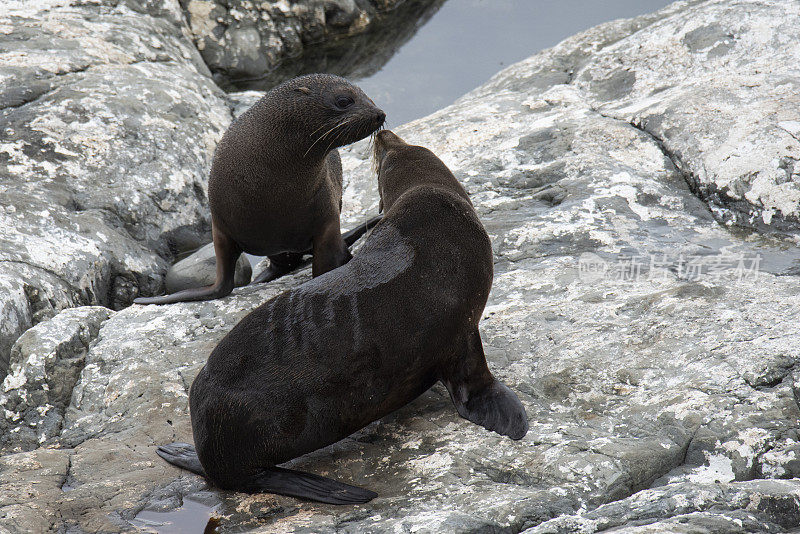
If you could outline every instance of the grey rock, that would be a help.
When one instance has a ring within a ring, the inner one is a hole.
[[[800,54],[800,27],[795,23],[800,7],[796,2],[767,3],[736,18],[729,18],[729,2],[706,3],[701,10],[689,9],[654,24],[636,38],[621,40],[594,55],[576,76],[575,84],[586,92],[592,104],[599,112],[631,123],[654,136],[671,158],[697,195],[710,204],[717,219],[726,224],[797,232],[800,213],[800,167],[796,167],[800,150],[800,124],[794,111],[800,103],[800,70],[789,66]]]
[[[252,2],[248,0],[181,0],[191,36],[202,56],[220,84],[248,88],[267,89],[286,79],[305,73],[326,72],[359,78],[367,76],[379,70],[405,41],[441,7],[445,0],[314,0],[267,2]]]
[[[35,449],[60,434],[64,412],[72,397],[72,390],[84,366],[86,353],[90,343],[97,335],[101,324],[114,313],[110,309],[97,306],[75,308],[62,311],[51,320],[40,323],[27,331],[19,338],[11,349],[9,373],[3,381],[0,393],[0,404],[4,415],[0,420],[0,449],[6,453]]]
[[[63,498],[62,486],[68,475],[72,451],[47,449],[42,448],[32,452],[6,455],[0,457],[0,486],[2,486],[2,504],[0,510],[0,529],[3,533],[44,532],[58,529],[63,524],[54,511],[60,507],[59,501]]]
[[[248,91],[240,91],[228,93],[228,101],[233,113],[234,117],[237,117],[246,111],[262,97],[264,96],[264,91],[250,90]]]
[[[529,414],[531,430],[519,443],[499,437],[458,417],[444,388],[436,386],[406,407],[330,447],[290,462],[289,466],[371,488],[380,496],[363,507],[332,507],[276,496],[221,492],[161,461],[154,453],[156,444],[193,439],[187,409],[188,387],[216,343],[248,311],[283,290],[310,279],[308,269],[263,286],[240,288],[224,300],[157,307],[128,307],[105,320],[89,349],[58,434],[45,447],[0,457],[0,510],[0,519],[20,531],[28,521],[61,530],[132,531],[148,513],[192,513],[189,501],[204,503],[220,520],[222,529],[279,532],[599,531],[638,532],[765,532],[790,530],[800,524],[800,408],[798,252],[788,211],[752,227],[769,233],[731,229],[722,213],[748,214],[757,201],[716,203],[702,192],[686,169],[709,169],[707,176],[721,176],[737,150],[744,154],[731,178],[768,172],[782,134],[764,135],[769,121],[800,122],[790,85],[770,85],[795,75],[800,56],[789,24],[799,8],[792,2],[679,2],[655,14],[596,27],[509,68],[450,107],[398,129],[399,136],[437,152],[467,188],[494,244],[495,280],[481,326],[489,367],[519,395]],[[352,227],[377,209],[377,191],[366,142],[342,150],[345,179],[343,227]],[[677,94],[706,122],[668,119],[662,138],[637,110],[663,110],[662,103],[678,104]],[[753,44],[753,52],[736,44],[725,50],[724,64],[689,57],[715,48],[732,25],[737,41]],[[763,85],[748,85],[771,45],[775,48]],[[641,88],[667,73],[673,88],[652,92]],[[750,142],[713,144],[701,136],[706,131]],[[792,181],[772,192],[792,198]],[[721,90],[706,91],[699,79],[712,80]],[[720,28],[688,34],[712,20]],[[778,49],[779,29],[790,39]],[[787,98],[772,99],[782,86]],[[748,120],[761,114],[761,127]]]
[[[183,34],[181,12],[177,2],[166,0],[147,2],[10,2],[0,13],[0,241],[0,376],[4,376],[9,351],[14,340],[27,328],[65,308],[83,304],[98,304],[118,309],[129,304],[137,294],[159,293],[164,273],[175,251],[206,242],[210,223],[206,202],[206,173],[213,147],[232,118],[221,91],[214,85],[195,48]]]
[[[216,264],[214,247],[213,243],[209,243],[172,266],[168,271],[165,277],[165,285],[167,293],[173,293],[185,289],[214,284],[216,277]],[[251,281],[252,271],[250,263],[246,256],[241,255],[236,265],[234,283],[237,288],[247,284]]]
[[[710,533],[783,532],[800,524],[800,481],[757,480],[724,484],[682,483],[640,492],[633,496],[578,515],[562,516],[525,531],[525,534],[555,534],[607,532],[620,533],[654,533],[658,532],[683,533],[695,532]]]

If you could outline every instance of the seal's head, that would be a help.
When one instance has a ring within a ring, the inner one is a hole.
[[[406,191],[412,187],[425,184],[442,186],[453,189],[469,202],[469,197],[448,168],[433,152],[422,146],[409,145],[401,138],[389,130],[382,130],[375,136],[374,151],[374,163],[378,176],[378,186],[380,197],[380,210],[385,212],[389,210],[394,202]]]
[[[369,136],[383,125],[386,115],[361,89],[341,77],[327,74],[311,74],[298,77],[288,81],[273,89],[275,100],[281,102],[281,114],[284,118],[286,128],[291,129],[298,133],[297,140],[306,156],[313,154],[323,156],[332,149],[349,144]]]

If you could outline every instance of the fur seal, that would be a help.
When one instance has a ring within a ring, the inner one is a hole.
[[[491,243],[466,193],[448,168],[428,149],[408,145],[389,131],[380,131],[376,138],[379,190],[386,213],[360,250],[348,264],[281,294],[252,311],[218,344],[190,388],[190,411],[196,448],[182,442],[159,447],[158,454],[169,462],[204,476],[221,488],[252,492],[270,492],[336,504],[364,503],[377,495],[373,492],[322,477],[276,467],[276,465],[331,444],[412,401],[440,380],[445,384],[460,416],[515,440],[524,437],[529,427],[524,407],[514,393],[491,374],[485,358],[478,327],[494,275]]]
[[[270,257],[270,266],[254,278],[253,283],[266,282],[279,277],[300,265],[304,254],[313,253],[312,273],[315,277],[344,264],[351,258],[348,247],[381,218],[377,217],[344,235],[340,234],[340,213],[342,202],[342,167],[337,148],[367,137],[383,125],[386,116],[360,89],[341,77],[324,74],[314,74],[294,78],[274,88],[231,124],[216,149],[210,174],[208,192],[212,221],[212,234],[216,258],[216,281],[210,286],[188,289],[164,296],[136,298],[134,304],[163,304],[184,301],[210,300],[228,295],[234,287],[235,263],[242,252]]]

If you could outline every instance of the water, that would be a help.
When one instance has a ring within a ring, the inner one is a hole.
[[[426,24],[375,74],[356,82],[387,114],[390,126],[396,126],[427,115],[450,104],[460,96],[481,85],[503,68],[556,44],[567,37],[601,23],[618,18],[627,18],[656,11],[672,2],[663,0],[447,0]]]
[[[210,533],[215,532],[219,522],[216,512],[216,507],[203,502],[185,498],[181,507],[170,511],[157,511],[143,510],[131,521],[131,525],[144,532],[153,532],[159,534]]]

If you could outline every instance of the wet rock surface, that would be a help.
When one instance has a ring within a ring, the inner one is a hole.
[[[784,532],[800,525],[800,415],[798,251],[792,218],[793,178],[755,191],[742,185],[741,199],[706,196],[700,181],[775,176],[764,154],[798,155],[798,149],[778,125],[800,120],[795,92],[777,100],[775,80],[797,76],[797,5],[793,2],[677,2],[657,14],[598,26],[511,67],[448,108],[396,130],[407,141],[428,146],[446,162],[468,190],[495,246],[495,281],[480,328],[491,370],[518,394],[529,414],[531,430],[520,443],[505,439],[459,418],[444,388],[436,386],[408,406],[332,446],[291,462],[289,466],[370,488],[380,497],[359,507],[333,507],[270,495],[249,495],[215,490],[198,477],[168,466],[155,455],[156,444],[193,439],[187,411],[187,388],[218,340],[254,306],[310,278],[308,269],[263,286],[241,288],[221,301],[128,308],[96,321],[86,335],[76,334],[70,313],[91,315],[94,309],[70,310],[36,327],[55,338],[24,345],[25,354],[50,354],[53,346],[77,346],[81,370],[58,430],[32,451],[29,431],[18,430],[3,446],[13,453],[0,456],[0,524],[10,530],[45,529],[91,531],[134,530],[161,513],[183,514],[201,505],[218,517],[220,531],[301,532]],[[365,142],[342,151],[346,183],[343,227],[352,227],[377,209],[377,192]],[[750,84],[766,53],[739,46],[738,42],[773,45],[790,43],[773,54],[764,83]],[[4,383],[5,399],[17,391],[11,377],[36,375],[36,358],[22,358]],[[646,74],[671,78],[671,89],[645,91]],[[7,425],[39,423],[5,403]],[[786,209],[764,219],[767,199],[780,197]],[[689,121],[680,110],[697,110],[705,121]],[[744,230],[732,221],[767,232]],[[761,116],[758,123],[738,119]]]
[[[701,483],[689,483],[673,484],[644,491],[625,499],[601,506],[584,514],[559,517],[527,530],[524,534],[560,534],[590,532],[626,532],[630,533],[661,532],[681,533],[696,532],[720,533],[771,532],[784,532],[800,523],[798,504],[798,487],[797,483],[780,480],[755,480],[743,482],[734,482],[726,485]]]

